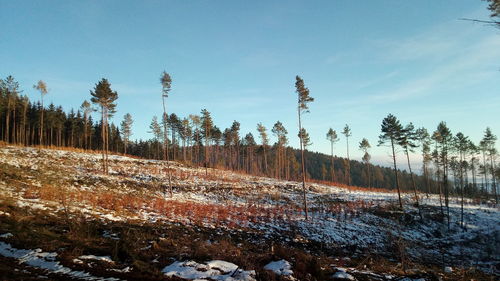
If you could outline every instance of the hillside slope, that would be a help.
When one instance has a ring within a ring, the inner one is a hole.
[[[137,159],[112,155],[109,176],[100,172],[100,155],[65,151],[7,146],[0,149],[0,275],[8,278],[38,279],[45,276],[54,279],[141,279],[160,280],[172,278],[219,280],[330,280],[343,277],[364,280],[398,280],[403,277],[427,280],[450,279],[467,276],[485,280],[500,273],[500,217],[498,208],[466,202],[464,218],[466,231],[459,226],[460,206],[457,198],[450,203],[451,223],[449,231],[440,211],[438,196],[423,197],[423,221],[419,218],[417,209],[411,206],[412,194],[405,194],[405,213],[396,209],[397,194],[352,190],[316,184],[308,184],[308,198],[311,218],[306,221],[303,217],[301,184],[216,170],[189,167],[173,162]],[[282,267],[275,271],[263,269],[267,264],[282,260]],[[454,268],[449,273],[442,272],[444,266]],[[170,170],[172,196],[168,187]]]

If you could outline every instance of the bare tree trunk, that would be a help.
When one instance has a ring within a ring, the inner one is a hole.
[[[7,112],[5,122],[5,134],[4,139],[6,143],[9,143],[10,141],[10,120],[11,102],[10,97],[7,97]]]
[[[334,164],[333,147],[333,141],[331,141],[331,182],[333,183],[335,180],[335,171]]]
[[[263,150],[264,158],[265,174],[267,177],[268,173],[268,166],[267,157],[266,150],[266,146],[267,145],[263,144]]]
[[[208,176],[208,142],[209,144],[208,135],[208,129],[206,126],[205,131],[206,131],[205,134],[205,168],[206,176]]]
[[[44,108],[43,95],[42,93],[41,100],[41,110],[40,127],[40,136],[39,145],[42,146],[43,144],[43,130]]]
[[[403,210],[403,208],[400,191],[398,173],[397,174],[396,157],[394,143],[394,141],[391,137],[391,143],[393,160],[394,170],[396,183],[396,187],[397,187],[399,203],[401,210]]]
[[[169,162],[168,147],[168,136],[167,127],[168,117],[166,109],[165,100],[165,98],[162,94],[162,99],[164,115],[164,120],[162,120],[164,125],[164,143],[165,147],[164,152],[164,160],[166,160],[167,171],[170,197],[173,197],[173,194],[171,182],[171,174]]]
[[[410,172],[412,183],[413,188],[415,197],[416,203],[419,213],[420,218],[423,219],[419,203],[419,199],[418,196],[415,182],[413,173],[412,172],[411,166],[409,158],[409,153],[408,148],[404,148],[406,149],[406,153],[408,166]]]
[[[301,121],[300,107],[298,107],[298,111],[299,129],[299,136],[300,142],[301,156],[302,162],[301,160],[302,172],[303,193],[304,208],[305,212],[305,219],[308,220],[308,209],[307,205],[306,186],[305,182],[306,180],[305,165],[305,161],[303,143],[303,137],[301,133],[302,132]]]
[[[105,107],[101,106],[101,115],[102,113],[101,120],[101,128],[102,150],[102,163],[103,173],[106,173],[105,158],[105,118],[105,113],[104,108]]]
[[[486,192],[488,195],[488,190],[487,185],[488,187],[487,172],[486,159],[485,150],[482,150],[483,162],[483,172],[484,178],[483,189],[487,191]]]
[[[16,134],[17,134],[16,125],[16,105],[14,102],[13,113],[13,124],[12,137],[12,141],[13,143],[17,143]]]
[[[460,179],[461,197],[461,226],[465,231],[464,222],[464,182],[463,163],[463,156],[463,152],[461,151],[459,152],[460,156],[460,162],[459,166],[460,170]]]
[[[493,157],[493,153],[490,152],[490,160],[491,170],[492,184],[492,188],[494,193],[495,199],[495,204],[498,204],[498,199],[496,183],[495,168]]]
[[[448,179],[448,175],[447,156],[447,149],[446,144],[443,144],[443,152],[442,150],[443,156],[443,182],[444,188],[445,204],[447,211],[448,231],[450,228],[450,223],[449,204],[449,196]]]
[[[349,187],[351,184],[351,180],[350,165],[349,148],[349,140],[348,142],[349,137],[346,136],[347,148],[347,171],[348,183]]]

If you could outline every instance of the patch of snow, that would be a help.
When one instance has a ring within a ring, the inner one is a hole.
[[[13,247],[9,244],[0,241],[0,255],[9,258],[13,258],[19,261],[20,264],[25,264],[34,267],[44,269],[52,273],[59,274],[67,275],[71,277],[86,280],[95,280],[116,281],[121,280],[116,278],[107,278],[97,277],[93,276],[86,272],[80,271],[74,271],[67,267],[62,266],[59,262],[55,260],[57,253],[42,252],[41,249],[30,250],[22,249],[18,249]]]
[[[276,261],[268,263],[264,268],[265,270],[269,270],[279,275],[285,275],[285,276],[289,275],[293,275],[293,271],[291,270],[291,266],[289,262],[285,260],[278,260],[280,261]]]
[[[344,271],[338,271],[331,277],[337,279],[351,280],[355,280],[355,278],[353,276],[348,273]]]
[[[229,281],[255,281],[255,271],[246,271],[239,269],[237,265],[228,262],[217,260],[210,261],[205,264],[201,264],[193,261],[189,261],[181,262],[177,261],[166,267],[162,270],[166,276],[170,277],[174,276],[189,280],[206,280]]]
[[[117,272],[122,273],[127,273],[131,271],[132,269],[128,266],[122,269],[111,269],[109,270]]]
[[[1,238],[9,238],[14,236],[10,233],[3,233],[5,234],[1,234],[0,237]]]
[[[224,261],[218,260],[214,260],[206,263],[209,267],[213,269],[217,269],[224,273],[234,272],[237,268],[238,270],[238,266],[232,263]]]
[[[79,256],[79,259],[88,260],[93,260],[104,261],[110,263],[114,263],[112,259],[108,256],[103,256],[87,255],[86,255]]]
[[[453,271],[452,267],[448,266],[444,268],[444,272],[447,273],[452,273]]]

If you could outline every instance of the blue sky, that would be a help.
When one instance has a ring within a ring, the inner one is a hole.
[[[392,112],[404,123],[410,122],[433,131],[440,121],[445,120],[454,133],[461,131],[478,142],[486,126],[490,126],[495,134],[500,134],[500,29],[457,19],[464,18],[488,19],[485,1],[456,0],[440,1],[187,1],[14,1],[0,0],[0,77],[12,75],[20,82],[25,93],[34,99],[38,98],[31,86],[41,79],[47,82],[50,91],[46,99],[67,108],[78,108],[98,80],[105,76],[119,95],[115,123],[128,111],[134,117],[134,138],[149,138],[148,129],[152,115],[161,115],[159,75],[165,69],[173,78],[172,92],[168,100],[168,110],[182,116],[199,112],[203,107],[211,111],[217,126],[222,128],[229,127],[234,119],[241,123],[242,135],[251,132],[256,136],[256,124],[261,121],[269,130],[278,119],[289,131],[290,144],[298,147],[294,75],[301,75],[315,100],[310,106],[311,113],[304,116],[304,126],[310,133],[313,143],[311,150],[329,153],[329,144],[324,137],[329,127],[340,131],[346,123],[352,127],[351,154],[354,159],[362,157],[356,146],[364,136],[371,142],[374,162],[385,164],[389,161],[386,148],[376,147],[382,118]],[[336,154],[345,155],[345,142],[343,138],[336,146]]]

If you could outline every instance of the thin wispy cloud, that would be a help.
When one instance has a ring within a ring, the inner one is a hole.
[[[465,44],[460,40],[445,42],[447,37],[442,37],[441,42],[436,39],[440,36],[436,36],[426,43],[422,42],[417,43],[418,47],[425,50],[416,53],[412,59],[418,58],[421,70],[412,74],[408,79],[398,82],[394,81],[396,85],[394,88],[381,91],[366,95],[362,97],[348,100],[348,104],[357,103],[380,103],[393,102],[413,98],[424,97],[443,88],[446,83],[447,91],[450,91],[449,86],[458,87],[468,84],[477,82],[477,71],[481,71],[483,77],[489,76],[496,69],[491,67],[491,63],[495,61],[500,61],[500,37],[494,34],[482,37],[472,44]],[[375,83],[393,77],[392,72],[381,76],[366,84],[368,86]],[[387,52],[393,54],[404,48],[407,43],[403,43],[402,45],[398,45],[394,50],[387,50]],[[405,55],[399,56],[399,60],[407,60],[409,56]],[[437,63],[433,58],[440,57],[441,62]],[[412,42],[416,39],[411,39],[406,42]],[[361,89],[358,85],[356,88]]]

